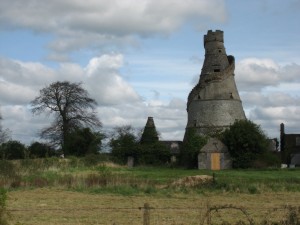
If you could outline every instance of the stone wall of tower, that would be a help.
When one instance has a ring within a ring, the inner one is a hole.
[[[235,61],[233,56],[227,56],[223,41],[223,32],[218,30],[216,32],[208,31],[207,35],[204,36],[205,58],[202,70],[198,84],[193,88],[189,95],[187,106],[188,117],[187,128],[196,128],[197,132],[203,134],[207,134],[216,129],[224,129],[228,127],[237,120],[246,119],[234,78]]]
[[[201,75],[208,75],[217,71],[220,72],[224,71],[229,65],[229,61],[227,57],[226,51],[224,46],[223,31],[217,30],[216,32],[212,32],[210,29],[207,34],[204,38],[205,58],[202,70]]]

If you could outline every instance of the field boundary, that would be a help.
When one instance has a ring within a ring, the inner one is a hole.
[[[7,212],[12,216],[16,213],[21,212],[31,212],[40,213],[44,211],[54,211],[65,214],[66,213],[75,213],[79,211],[95,211],[99,212],[99,220],[96,224],[107,224],[118,225],[125,224],[123,223],[118,222],[118,215],[128,220],[127,224],[132,224],[132,221],[140,220],[139,224],[148,225],[166,224],[175,225],[189,224],[202,225],[220,224],[224,225],[233,224],[246,224],[253,225],[260,224],[271,225],[275,224],[284,225],[300,225],[300,205],[287,205],[283,206],[266,208],[267,207],[243,207],[236,205],[229,204],[217,205],[212,205],[208,204],[200,207],[152,207],[149,203],[145,203],[142,207],[81,207],[59,208],[7,208]],[[265,216],[262,218],[254,218],[255,211],[265,211]],[[102,221],[101,215],[110,214],[112,215],[112,219],[108,221]],[[168,216],[169,212],[175,213],[173,212],[176,211],[177,216]],[[236,217],[234,223],[227,218]]]

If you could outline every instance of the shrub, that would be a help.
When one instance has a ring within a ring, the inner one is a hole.
[[[12,140],[2,144],[1,147],[1,155],[2,159],[10,159],[8,160],[17,159],[24,159],[25,157],[25,153],[26,149],[25,145],[19,142],[20,141],[14,141]]]
[[[266,136],[261,129],[259,125],[256,124],[249,120],[238,120],[233,124],[231,125],[229,129],[225,130],[223,134],[223,141],[227,146],[229,151],[232,158],[233,166],[235,168],[249,168],[254,166],[254,162],[263,154],[267,151],[269,144],[268,140]]]
[[[37,142],[33,142],[28,148],[30,157],[33,158],[40,158],[51,157],[55,155],[55,150],[51,148],[51,147],[44,143]]]
[[[151,144],[145,144],[141,145],[138,154],[135,156],[137,157],[137,161],[139,164],[150,165],[158,165],[165,164],[170,160],[171,154],[169,149],[163,144],[158,142],[155,142]]]
[[[98,132],[92,132],[90,128],[79,128],[81,129],[76,129],[76,130],[69,134],[65,147],[65,150],[67,150],[68,154],[76,156],[84,156],[88,154],[98,154],[101,149],[102,139],[103,141],[104,136],[102,133]]]
[[[137,138],[134,133],[134,129],[130,126],[124,126],[122,127],[117,127],[116,126],[115,131],[110,140],[109,144],[112,150],[111,149],[112,156],[114,161],[120,163],[126,163],[128,157],[130,156],[136,158],[138,154],[139,150],[139,146]]]
[[[277,168],[280,167],[281,162],[280,155],[275,153],[276,152],[264,152],[263,154],[259,155],[257,159],[254,161],[253,166],[255,168],[262,168],[273,167]]]
[[[191,128],[187,130],[187,131],[181,152],[180,153],[180,164],[188,168],[197,168],[198,160],[198,155],[200,150],[207,142],[207,138],[208,137],[197,134],[196,130],[192,128]]]

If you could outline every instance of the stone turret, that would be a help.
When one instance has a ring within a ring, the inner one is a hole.
[[[227,56],[224,44],[223,31],[217,30],[214,32],[209,30],[206,36],[204,34],[204,39],[205,57],[199,81],[197,85],[193,88],[188,97],[187,107],[188,119],[186,129],[193,128],[200,134],[206,134],[208,135],[217,130],[223,130],[227,128],[237,120],[246,119],[234,78],[235,61],[233,56]]]
[[[155,126],[153,117],[148,117],[147,121],[142,134],[140,143],[143,144],[152,144],[158,141],[159,139],[157,131]]]

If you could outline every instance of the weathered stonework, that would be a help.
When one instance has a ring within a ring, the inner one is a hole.
[[[234,78],[235,61],[233,56],[227,56],[224,45],[223,35],[223,31],[217,30],[214,32],[210,30],[204,37],[205,59],[203,65],[202,70],[198,84],[193,88],[188,97],[187,107],[188,117],[187,128],[195,128],[199,134],[208,134],[213,131],[218,130],[222,130],[228,127],[237,120],[246,119]]]

